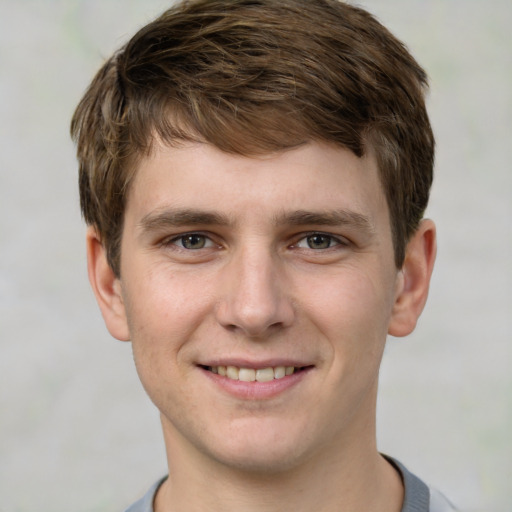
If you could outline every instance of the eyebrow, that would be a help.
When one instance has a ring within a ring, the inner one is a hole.
[[[228,217],[219,213],[192,209],[184,209],[166,208],[162,210],[153,211],[144,216],[138,224],[143,231],[153,231],[170,227],[178,227],[190,225],[216,225],[227,226],[233,224]]]
[[[277,226],[282,224],[294,226],[312,225],[329,226],[344,226],[351,227],[361,232],[371,235],[375,233],[375,228],[369,217],[363,214],[351,210],[339,209],[340,210],[315,211],[300,210],[289,213],[284,213],[277,216],[274,221]]]
[[[321,211],[298,210],[291,212],[282,212],[273,217],[274,226],[304,226],[308,225],[323,226],[347,226],[366,234],[371,235],[375,233],[375,228],[368,216],[351,210],[341,209]],[[195,226],[201,225],[230,226],[236,224],[229,217],[221,213],[202,210],[174,208],[166,208],[150,212],[142,218],[138,224],[143,232],[156,231],[170,227]]]

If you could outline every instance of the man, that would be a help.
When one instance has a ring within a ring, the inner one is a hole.
[[[436,249],[434,223],[423,218],[432,179],[434,141],[424,104],[426,75],[402,45],[366,11],[335,0],[195,0],[179,4],[145,27],[101,68],[75,112],[71,130],[79,149],[81,206],[86,222],[89,277],[109,331],[115,338],[132,342],[136,367],[145,389],[160,411],[170,473],[128,511],[362,511],[397,512],[453,510],[447,501],[392,459],[379,454],[376,447],[375,418],[378,372],[387,335],[405,336],[413,330],[427,298]]]

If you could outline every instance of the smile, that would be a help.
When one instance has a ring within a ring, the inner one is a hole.
[[[205,369],[213,373],[232,380],[236,380],[246,382],[269,382],[276,379],[281,379],[294,373],[301,370],[302,368],[291,366],[282,366],[262,368],[257,369],[232,366],[209,366]]]

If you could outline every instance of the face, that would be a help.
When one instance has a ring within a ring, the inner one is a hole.
[[[131,338],[137,370],[147,392],[161,412],[167,445],[207,460],[239,468],[276,472],[328,454],[335,447],[350,449],[372,444],[377,376],[388,329],[402,281],[395,266],[389,216],[373,155],[360,159],[347,150],[314,142],[297,149],[261,158],[248,158],[226,154],[206,144],[192,144],[177,148],[160,147],[141,164],[128,197],[121,252],[121,278],[117,283],[127,335]]]

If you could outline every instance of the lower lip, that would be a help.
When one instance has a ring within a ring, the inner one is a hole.
[[[212,381],[225,392],[237,398],[245,400],[267,400],[275,397],[289,390],[299,384],[309,374],[313,367],[309,367],[284,377],[266,382],[257,382],[259,381],[248,382],[231,379],[214,373],[203,368],[200,368],[204,375]]]

